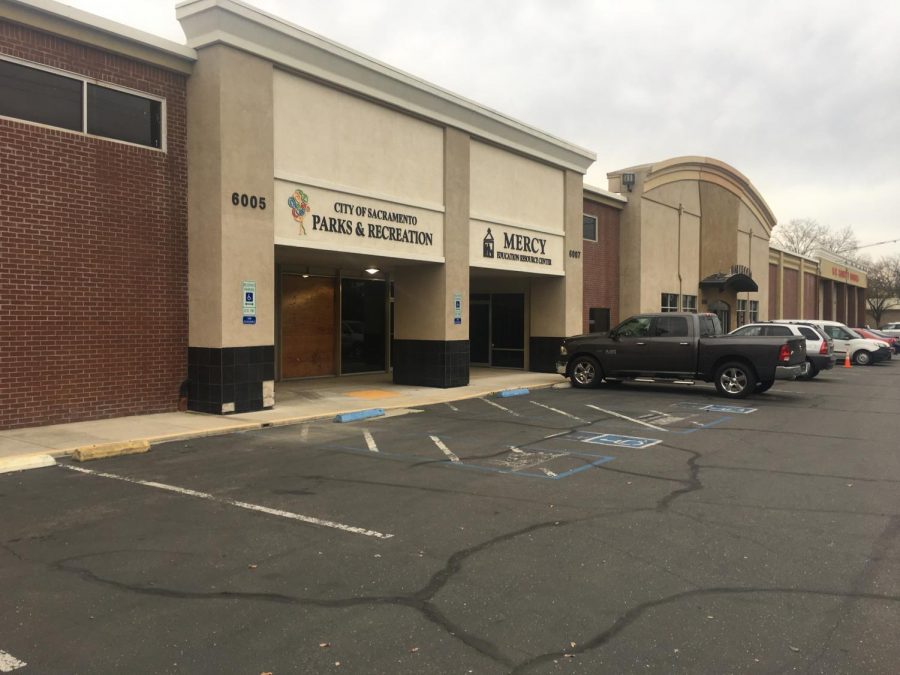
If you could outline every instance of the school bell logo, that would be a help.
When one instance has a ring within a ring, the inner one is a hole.
[[[308,197],[304,190],[297,188],[287,202],[291,208],[293,219],[299,224],[299,235],[306,235],[306,231],[304,225],[304,217],[309,212],[310,208]]]
[[[489,227],[485,236],[483,240],[483,257],[490,258],[494,258],[494,238]]]

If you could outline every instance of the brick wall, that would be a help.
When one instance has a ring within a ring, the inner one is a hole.
[[[0,20],[0,53],[165,97],[167,109],[167,152],[158,151],[0,118],[0,382],[0,429],[175,410],[180,386],[186,375],[187,331],[187,234],[186,229],[185,76],[5,22]]]
[[[584,280],[583,303],[583,323],[584,331],[588,331],[589,308],[596,307],[610,309],[610,327],[615,326],[620,319],[619,314],[619,236],[620,210],[584,199],[583,208],[585,214],[597,217],[598,225],[598,241],[583,240],[583,272]]]

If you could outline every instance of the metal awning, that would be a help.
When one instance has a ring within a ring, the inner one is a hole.
[[[717,273],[709,276],[700,281],[699,286],[721,290],[729,289],[738,292],[757,292],[759,288],[756,282],[748,275],[741,272],[728,274],[722,273]]]

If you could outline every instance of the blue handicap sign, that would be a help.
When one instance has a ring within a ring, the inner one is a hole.
[[[637,449],[646,448],[661,443],[662,440],[603,433],[594,435],[584,438],[579,438],[582,442],[596,444]]]
[[[254,300],[254,293],[252,292],[246,292],[245,295],[245,301],[248,303],[252,303]]]
[[[758,409],[737,406],[717,405],[708,405],[699,409],[711,412],[715,412],[737,414],[749,414],[756,411]]]

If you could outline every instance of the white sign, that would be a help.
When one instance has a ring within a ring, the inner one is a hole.
[[[562,276],[564,272],[564,236],[526,228],[516,227],[483,221],[473,220],[470,223],[470,266],[484,268],[521,271],[542,274]]]
[[[256,281],[242,281],[242,298],[243,324],[256,324]]]
[[[462,294],[458,293],[454,293],[454,325],[461,325],[462,321]]]
[[[276,180],[274,192],[275,224],[275,244],[437,262],[444,262],[443,229],[443,212],[439,208],[431,209],[392,202],[288,181]]]

